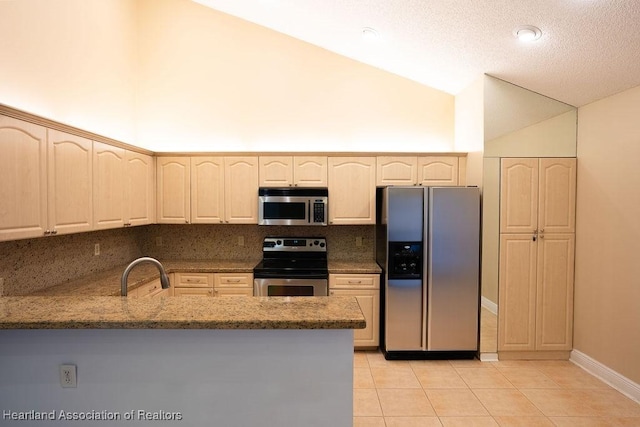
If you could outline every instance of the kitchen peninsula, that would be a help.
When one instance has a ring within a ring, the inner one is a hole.
[[[0,339],[3,349],[0,353],[0,410],[17,413],[63,411],[88,416],[99,411],[123,416],[141,411],[162,415],[179,413],[180,419],[173,418],[169,423],[182,426],[218,425],[307,426],[352,425],[353,329],[365,328],[365,320],[354,297],[243,298],[149,298],[48,296],[0,297]],[[58,369],[61,364],[77,365],[77,388],[61,388]],[[127,425],[125,418],[115,421],[99,421],[98,425]],[[159,420],[134,418],[136,425],[151,425]],[[70,425],[68,420],[56,420],[52,425]],[[1,424],[11,425],[11,420],[5,419]],[[86,418],[81,425],[93,425]]]

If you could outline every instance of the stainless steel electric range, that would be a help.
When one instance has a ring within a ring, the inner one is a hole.
[[[254,296],[328,296],[328,288],[327,245],[325,238],[315,237],[266,237],[263,242],[263,260],[253,269],[254,279]]]

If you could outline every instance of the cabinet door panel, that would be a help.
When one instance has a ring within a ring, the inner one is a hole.
[[[417,182],[417,157],[401,157],[379,156],[376,162],[377,166],[376,177],[376,186],[401,185],[415,185]]]
[[[241,224],[258,224],[258,157],[224,157],[225,191],[225,222]]]
[[[355,297],[366,320],[367,326],[363,329],[354,329],[354,345],[356,348],[361,347],[377,347],[379,344],[379,290],[360,290],[337,289],[329,291],[331,296],[351,296]]]
[[[221,223],[224,219],[224,158],[220,157],[191,157],[191,221],[194,223]]]
[[[418,184],[424,186],[453,186],[458,185],[458,158],[450,156],[427,156],[423,157],[418,157]]]
[[[538,241],[537,293],[536,350],[571,350],[572,345],[573,299],[574,268],[574,249],[575,239],[573,234],[556,234],[544,233]]]
[[[125,150],[117,147],[94,141],[93,146],[93,192],[94,202],[93,207],[94,229],[102,229],[123,227],[125,222]]]
[[[47,149],[46,128],[4,116],[0,116],[0,241],[43,236],[47,226]]]
[[[536,293],[536,254],[537,243],[533,240],[532,235],[518,235],[507,234],[501,235],[500,244],[499,299],[498,351],[508,350],[527,351],[535,349]]]
[[[270,187],[285,187],[293,185],[293,159],[289,156],[259,156],[259,186]]]
[[[157,219],[159,223],[171,223],[182,224],[190,222],[190,159],[187,157],[157,157]]]
[[[321,156],[295,156],[293,159],[294,166],[293,171],[293,181],[295,186],[320,187],[326,187],[328,182],[327,173],[327,157]]]
[[[93,174],[92,141],[81,137],[49,129],[48,134],[49,139],[48,154],[48,194],[49,228],[57,234],[72,233],[93,230],[93,203],[92,192]]]
[[[126,157],[125,211],[126,213],[125,219],[127,225],[141,225],[150,224],[155,221],[155,168],[154,157],[127,150]]]
[[[501,164],[500,203],[500,233],[533,233],[538,227],[537,223],[538,211],[538,159],[518,159],[504,158]]]
[[[329,162],[329,222],[334,225],[349,224],[375,224],[375,157],[330,157]]]
[[[540,161],[539,174],[540,181],[539,190],[539,228],[545,232],[575,232],[576,180],[576,158],[544,158]]]

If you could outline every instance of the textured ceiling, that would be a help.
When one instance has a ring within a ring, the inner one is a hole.
[[[575,106],[580,106],[640,84],[640,0],[224,0],[195,0],[200,3],[346,56],[452,94],[457,93],[485,73]],[[518,41],[512,31],[520,25],[534,25],[542,30],[542,39],[528,44]],[[361,36],[362,27],[375,28],[380,36],[374,43],[364,41]]]

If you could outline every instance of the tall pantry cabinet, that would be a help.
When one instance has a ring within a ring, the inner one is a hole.
[[[500,204],[500,233],[498,350],[500,358],[521,357],[550,358],[564,358],[572,347],[575,224],[576,158],[503,158],[501,163]]]

